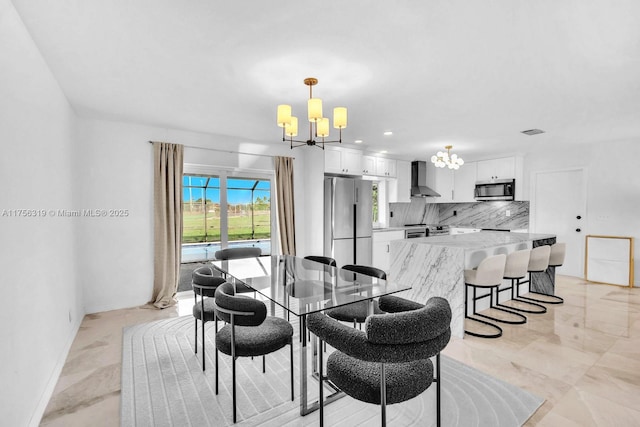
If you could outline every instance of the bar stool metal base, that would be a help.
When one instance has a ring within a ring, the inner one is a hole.
[[[492,316],[476,313],[475,315],[491,320],[502,323],[509,324],[523,324],[527,322],[527,318],[523,315],[513,311],[508,306],[504,306],[499,304],[499,292],[501,291],[497,285],[496,287],[496,304],[493,303],[493,288],[490,289],[490,309],[501,311],[517,317],[517,320],[512,320],[497,318]]]
[[[544,300],[538,299],[522,296],[520,296],[520,298],[535,302],[549,304],[563,304],[565,300],[561,297],[554,295],[545,294],[537,292],[530,291],[529,293],[532,294],[542,295],[546,297],[552,299],[550,300]]]
[[[510,320],[498,318],[491,316],[479,313],[475,313],[475,317],[476,316],[482,317],[497,322],[508,324],[523,324],[527,322],[527,318],[523,315],[498,306],[493,304],[489,309],[498,310],[510,314],[519,318],[518,320]]]
[[[535,314],[542,314],[547,312],[547,308],[539,304],[529,302],[519,299],[515,292],[517,284],[515,280],[519,281],[522,277],[518,278],[506,277],[504,278],[511,280],[511,284],[509,287],[502,289],[498,288],[496,298],[496,307],[498,307],[512,311]],[[533,310],[524,308],[505,305],[499,302],[499,298],[500,292],[511,290],[511,300],[530,306],[538,307],[538,310]]]
[[[490,334],[485,334],[464,330],[464,333],[473,336],[484,338],[499,338],[504,333],[501,327],[492,323],[472,317],[473,316],[478,316],[491,319],[491,317],[476,313],[476,300],[484,298],[490,295],[491,299],[490,306],[493,306],[493,287],[491,288],[489,294],[478,297],[476,295],[476,286],[469,284],[465,284],[465,318],[485,325],[490,327],[496,331],[496,333]],[[473,289],[472,310],[472,316],[467,315],[468,303],[468,288],[470,285]]]
[[[475,332],[469,331],[465,329],[464,333],[472,336],[484,338],[498,338],[502,336],[503,332],[502,328],[497,325],[478,319],[469,316],[465,316],[465,319],[471,320],[477,322],[478,322],[491,327],[498,331],[497,333],[493,334],[483,334]]]
[[[542,295],[546,297],[550,298],[550,300],[545,300],[528,297],[523,296],[519,295],[519,286],[527,283],[531,284],[531,277],[532,273],[539,273],[539,271],[529,271],[529,279],[525,281],[520,282],[518,278],[517,287],[517,291],[516,293],[518,298],[536,303],[551,304],[564,304],[564,298],[554,295],[546,294],[530,290],[528,294],[533,294]]]

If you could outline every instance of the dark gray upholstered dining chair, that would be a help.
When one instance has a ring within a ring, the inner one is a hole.
[[[381,405],[381,425],[386,426],[386,405],[402,402],[418,396],[436,381],[437,425],[441,422],[440,407],[440,353],[450,340],[451,309],[447,300],[437,297],[430,298],[426,305],[393,296],[382,296],[380,300],[380,307],[388,313],[380,315],[370,315],[365,322],[365,331],[352,328],[320,313],[310,314],[307,318],[307,326],[318,338],[337,349],[328,357],[326,377],[345,393],[358,400]],[[323,426],[323,383],[319,381],[320,409],[320,425]],[[323,378],[322,352],[319,352],[320,377]],[[434,367],[431,359],[434,355],[436,360],[436,375],[434,379]]]
[[[330,257],[323,256],[309,255],[304,257],[304,259],[305,259],[317,262],[334,267],[337,266],[335,259],[334,259]]]
[[[194,293],[194,305],[192,311],[195,323],[194,328],[195,332],[194,347],[196,355],[198,351],[198,319],[202,324],[201,336],[202,344],[202,370],[205,371],[205,326],[206,322],[215,320],[213,301],[216,288],[225,281],[215,269],[207,266],[202,266],[193,271],[192,276],[192,286]]]
[[[218,260],[223,260],[238,259],[256,257],[261,256],[262,252],[260,248],[254,247],[238,247],[236,248],[228,248],[219,250],[215,252],[215,258]]]
[[[258,257],[262,255],[261,249],[256,247],[238,247],[236,248],[229,248],[223,249],[216,251],[214,255],[216,260],[220,260],[223,261],[228,260],[250,258],[254,257]],[[241,293],[254,292],[255,297],[255,291],[247,286],[241,283],[236,283],[236,292]]]
[[[228,323],[216,333],[216,395],[218,391],[218,363],[217,350],[232,357],[232,374],[233,422],[236,423],[236,358],[243,357],[263,356],[263,372],[266,372],[265,355],[276,351],[288,345],[290,346],[291,394],[291,400],[294,401],[293,374],[293,328],[287,320],[267,315],[266,305],[261,301],[235,295],[233,284],[225,283],[216,288],[214,306],[217,317]]]
[[[354,328],[359,323],[364,323],[369,313],[369,301],[364,300],[355,303],[346,305],[332,309],[326,311],[326,314],[337,320],[347,322],[353,322]],[[350,264],[342,266],[342,270],[354,272],[381,279],[386,280],[386,273],[382,270],[374,267],[361,265],[353,265]],[[374,314],[383,314],[384,312],[379,307],[378,301],[373,300],[373,306]]]

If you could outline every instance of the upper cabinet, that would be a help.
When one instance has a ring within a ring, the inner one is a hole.
[[[392,178],[396,176],[397,162],[395,159],[391,159],[365,155],[361,151],[337,147],[325,148],[325,173],[344,175],[365,175],[378,176]]]
[[[378,157],[376,160],[376,170],[375,175],[379,176],[390,177],[396,177],[396,168],[397,164],[396,160]]]
[[[396,160],[396,179],[391,179],[387,181],[389,186],[389,194],[388,201],[392,203],[401,202],[409,203],[411,200],[411,163],[407,161]]]
[[[477,164],[477,181],[487,181],[499,179],[515,179],[515,200],[523,200],[523,189],[524,179],[523,156],[513,156],[509,157],[486,160],[476,162]]]
[[[503,158],[479,161],[477,163],[477,181],[486,181],[498,179],[509,179],[516,178],[516,157],[507,157]]]
[[[437,168],[430,161],[427,165],[427,186],[434,190],[442,196],[438,197],[428,197],[427,200],[430,203],[448,203],[453,202],[454,182],[454,171],[447,168]]]
[[[362,175],[362,153],[357,150],[352,150],[340,148],[325,148],[325,173],[329,173],[343,175]]]
[[[477,162],[467,162],[459,168],[459,169],[454,171],[454,187],[453,200],[456,202],[475,202],[475,196],[474,191],[477,178]]]
[[[362,156],[362,174],[367,175],[375,175],[376,173],[376,157],[367,155],[363,155],[365,156]]]

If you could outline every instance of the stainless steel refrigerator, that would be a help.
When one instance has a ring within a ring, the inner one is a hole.
[[[336,260],[338,267],[349,264],[371,265],[372,259],[372,182],[360,179],[335,177],[326,177],[324,184],[324,196],[325,200],[324,213],[324,255],[332,257]]]

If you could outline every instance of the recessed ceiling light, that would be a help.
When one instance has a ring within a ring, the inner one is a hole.
[[[387,150],[383,150],[379,152],[382,154],[386,154],[387,152]]]
[[[544,133],[544,131],[539,129],[531,129],[529,130],[521,131],[521,133],[531,136],[539,134]]]
[[[363,143],[363,141],[358,139],[359,140],[355,140],[354,143],[359,144]]]
[[[384,134],[386,136],[392,135],[394,133],[391,131],[385,131]]]

